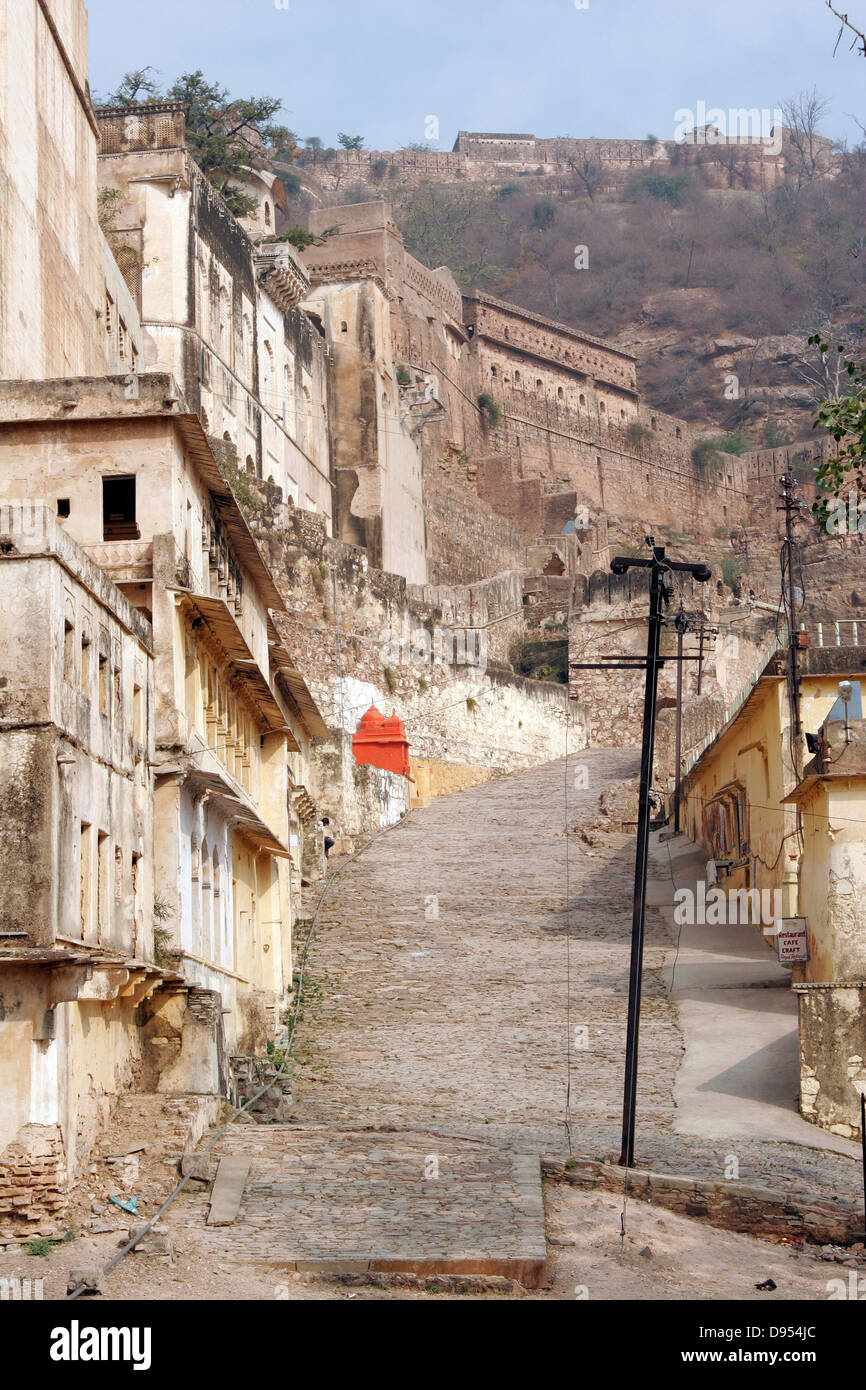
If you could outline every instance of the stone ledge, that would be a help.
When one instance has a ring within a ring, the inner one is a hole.
[[[788,1194],[753,1184],[708,1179],[701,1176],[681,1177],[604,1163],[585,1156],[577,1156],[566,1161],[542,1157],[542,1171],[546,1179],[578,1186],[622,1193],[627,1175],[629,1195],[682,1214],[706,1219],[710,1224],[741,1233],[762,1236],[786,1235],[816,1244],[849,1245],[864,1239],[864,1220],[862,1212],[812,1200],[804,1201],[794,1194]]]

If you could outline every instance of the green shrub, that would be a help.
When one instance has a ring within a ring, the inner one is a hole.
[[[628,186],[628,195],[633,198],[646,195],[675,207],[680,207],[685,200],[692,185],[692,180],[689,174],[683,173],[668,175],[649,173],[632,180]]]
[[[721,434],[703,438],[696,443],[692,451],[692,460],[701,473],[720,471],[721,466],[716,456],[720,454],[741,455],[747,447],[747,443],[741,434]]]
[[[640,446],[652,432],[650,429],[638,421],[632,421],[628,427],[628,437],[631,443],[636,446]]]
[[[533,220],[537,228],[541,230],[549,230],[553,226],[556,219],[556,207],[550,198],[544,198],[535,203],[533,210]]]
[[[482,415],[482,421],[494,429],[500,426],[503,416],[502,408],[492,395],[488,393],[481,393],[478,398],[477,403]]]
[[[743,557],[739,555],[732,555],[725,559],[722,566],[722,575],[723,581],[729,588],[733,588],[745,571],[745,563]]]

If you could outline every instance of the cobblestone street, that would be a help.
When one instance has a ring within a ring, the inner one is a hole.
[[[610,835],[593,851],[574,836],[566,841],[565,762],[502,778],[436,802],[387,834],[344,870],[326,897],[311,950],[310,970],[318,989],[296,1038],[296,1105],[304,1121],[406,1126],[519,1138],[545,1152],[565,1152],[569,1027],[588,1029],[586,1050],[571,1049],[571,1127],[574,1146],[597,1146],[599,1126],[611,1134],[619,1112],[632,869],[630,837]],[[650,933],[644,1040],[645,1077],[640,1106],[656,1127],[670,1114],[672,1067],[680,1046],[673,1013],[657,984],[662,941]],[[570,820],[596,804],[604,784],[636,771],[635,754],[612,751],[580,755],[589,772],[589,788],[567,793]],[[571,940],[566,939],[566,877],[570,882]]]
[[[633,751],[596,749],[440,799],[376,838],[355,859],[335,862],[310,941],[302,1012],[293,1047],[294,1096],[289,1124],[235,1123],[212,1153],[251,1163],[234,1223],[209,1226],[207,1191],[188,1191],[164,1219],[182,1259],[182,1272],[145,1275],[139,1260],[123,1262],[119,1297],[183,1281],[191,1297],[330,1297],[322,1280],[430,1275],[500,1277],[562,1297],[585,1274],[602,1297],[679,1297],[697,1281],[704,1297],[744,1297],[769,1268],[798,1297],[824,1297],[827,1273],[816,1248],[783,1250],[676,1215],[647,1217],[635,1200],[625,1248],[619,1249],[620,1197],[542,1186],[538,1160],[584,1154],[617,1161],[619,1140],[634,841],[599,811],[599,795],[637,772]],[[677,1003],[670,995],[671,967],[679,946],[669,910],[670,857],[656,846],[651,864],[641,1037],[636,1165],[675,1175],[722,1179],[733,1149],[741,1179],[817,1199],[855,1203],[860,1165],[811,1129],[801,1143],[688,1128],[674,1098],[685,1053]],[[661,1283],[638,1257],[644,1228],[669,1261]],[[297,963],[323,890],[318,884],[296,936]],[[586,787],[575,792],[577,768],[586,768]],[[742,1261],[756,1272],[742,1283]]]
[[[572,1151],[616,1158],[619,1151],[633,876],[633,836],[598,827],[600,793],[638,770],[638,755],[632,750],[592,749],[562,760],[441,799],[386,834],[342,870],[325,899],[309,956],[314,991],[296,1038],[296,1109],[299,1121],[413,1128],[506,1139],[555,1155]],[[677,940],[670,913],[659,908],[672,894],[668,856],[663,849],[651,858],[641,1025],[636,1163],[659,1170],[722,1177],[730,1143],[681,1134],[676,1127],[675,1083],[683,1055],[683,1038],[669,987]],[[739,1138],[735,1144],[741,1175],[827,1195],[857,1191],[857,1163],[829,1151],[838,1141],[827,1135],[827,1149]],[[566,1099],[569,1070],[571,1085],[566,1129]]]

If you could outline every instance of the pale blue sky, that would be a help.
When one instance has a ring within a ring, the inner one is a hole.
[[[544,135],[674,138],[676,110],[706,107],[771,109],[812,84],[832,103],[825,133],[857,141],[852,113],[866,123],[866,61],[843,46],[832,57],[838,26],[822,0],[588,0],[588,8],[578,10],[574,0],[287,0],[221,0],[90,0],[91,85],[98,94],[108,91],[128,69],[150,63],[166,81],[181,71],[199,67],[238,96],[265,94],[281,97],[286,108],[281,119],[301,136],[317,135],[332,145],[339,129],[363,135],[369,148],[390,149],[425,138],[425,118],[435,114],[441,125],[437,148],[450,148],[459,129],[526,132]],[[866,0],[845,0],[844,8],[866,28]]]

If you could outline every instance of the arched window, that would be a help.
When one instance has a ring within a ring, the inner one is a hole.
[[[265,199],[264,208],[264,215],[265,225],[270,228],[271,225],[271,210],[269,202]]]
[[[201,919],[200,950],[203,958],[210,959],[212,955],[213,904],[212,899],[211,862],[206,839],[201,845]]]
[[[297,426],[295,416],[296,403],[295,397],[293,363],[291,361],[285,364],[283,375],[283,393],[282,410],[284,427],[294,438],[297,434]]]
[[[245,377],[248,382],[251,380],[253,364],[252,343],[252,327],[250,319],[248,315],[244,315],[242,328],[243,342],[243,364]]]
[[[265,339],[262,366],[262,400],[266,405],[270,405],[274,386],[274,363],[273,350],[269,341]]]
[[[304,412],[303,431],[304,447],[305,451],[309,456],[312,452],[313,436],[313,417],[311,405],[311,398],[309,389],[304,385],[303,394],[303,406]]]
[[[228,294],[225,286],[220,288],[219,299],[218,342],[220,354],[224,360],[229,360],[229,315]]]

